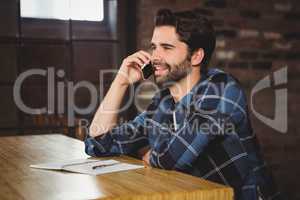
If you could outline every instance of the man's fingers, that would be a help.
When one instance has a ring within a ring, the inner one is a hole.
[[[142,63],[148,63],[150,60],[149,54],[148,56],[147,53],[142,51],[138,51],[140,52],[135,52],[137,53],[133,54],[133,56],[138,58],[144,62]]]
[[[143,162],[150,166],[150,150],[143,156],[142,160],[143,158]]]
[[[151,60],[151,56],[148,52],[144,51],[140,50],[142,51],[137,52],[146,59],[146,62],[149,62]]]
[[[144,64],[142,60],[137,57],[135,57],[131,56],[133,57],[128,57],[128,62],[134,64],[135,63],[139,65],[140,67]]]
[[[143,162],[144,167],[149,168],[151,168],[151,166],[145,162]]]
[[[142,51],[139,51],[131,55],[126,58],[126,62],[129,64],[130,63],[135,63],[139,65],[139,67],[142,67],[144,64],[149,63],[150,59],[151,59],[151,55],[147,52],[140,50]]]
[[[143,159],[143,163],[145,165],[143,166],[150,167],[150,163],[145,159]]]

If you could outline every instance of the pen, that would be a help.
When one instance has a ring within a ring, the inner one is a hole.
[[[99,168],[111,166],[118,164],[120,163],[113,163],[111,164],[107,164],[97,165],[92,167],[93,170]]]
[[[92,160],[90,161],[86,161],[78,163],[74,163],[68,164],[63,165],[62,168],[66,167],[79,165],[84,164],[96,162],[98,162],[98,160]]]

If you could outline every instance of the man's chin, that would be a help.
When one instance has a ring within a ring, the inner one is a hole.
[[[161,88],[164,88],[169,87],[174,84],[177,83],[169,78],[171,77],[165,76],[156,76],[155,79],[156,84]]]
[[[166,81],[166,77],[162,76],[157,76],[156,74],[155,79],[156,84],[161,85]]]
[[[160,82],[161,83],[169,79],[168,73],[164,73],[166,74],[158,74],[160,75],[156,74],[155,73],[156,82]]]

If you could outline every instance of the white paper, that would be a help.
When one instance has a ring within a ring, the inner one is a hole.
[[[64,167],[70,165],[86,164],[92,162],[97,162],[100,160],[92,159],[75,159],[77,160],[63,161],[65,162],[53,163],[46,163],[34,165],[30,165],[31,168],[35,168],[42,169],[63,170]]]
[[[130,170],[141,168],[145,167],[144,166],[125,163],[114,160],[106,160],[86,159],[78,159],[80,160],[75,160],[57,163],[47,163],[34,165],[30,165],[31,168],[45,169],[56,170],[62,170],[67,171],[92,175],[96,175],[121,171]]]

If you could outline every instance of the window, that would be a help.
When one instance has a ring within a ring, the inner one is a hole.
[[[103,0],[44,0],[21,0],[21,17],[28,18],[54,19],[66,20],[73,19],[71,20],[92,21],[102,21],[104,17]]]

